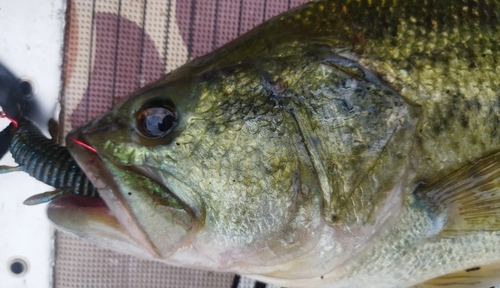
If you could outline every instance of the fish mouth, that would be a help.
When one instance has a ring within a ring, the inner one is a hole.
[[[131,254],[142,255],[149,255],[155,258],[164,258],[162,254],[139,223],[132,210],[123,197],[118,184],[101,157],[88,143],[80,128],[70,133],[67,139],[73,139],[77,141],[67,141],[67,147],[71,154],[98,191],[100,198],[85,197],[77,195],[69,195],[63,196],[49,203],[47,213],[49,218],[58,228],[94,243],[114,250],[127,251]]]

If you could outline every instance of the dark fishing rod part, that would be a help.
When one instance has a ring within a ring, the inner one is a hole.
[[[33,81],[22,79],[14,75],[7,67],[0,63],[0,105],[4,113],[15,119],[21,115],[38,123],[45,122],[43,115],[44,114],[40,108],[40,105],[34,96],[35,92],[35,89]]]

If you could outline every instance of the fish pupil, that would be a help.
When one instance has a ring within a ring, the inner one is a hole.
[[[150,115],[146,120],[145,127],[151,134],[156,135],[161,135],[169,131],[172,127],[174,122],[175,122],[175,118],[168,110],[164,109],[165,110],[169,112],[165,113],[161,113]]]
[[[159,105],[155,102],[155,107],[150,107],[153,105],[148,105],[139,113],[138,118],[138,129],[141,134],[145,137],[150,138],[157,138],[162,137],[166,135],[171,132],[172,128],[176,125],[177,119],[177,114],[173,105]]]

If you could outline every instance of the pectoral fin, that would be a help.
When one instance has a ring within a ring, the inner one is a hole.
[[[419,284],[412,287],[413,288],[427,288],[450,287],[479,288],[485,288],[494,286],[500,283],[500,263],[495,263],[483,266],[472,267],[468,269],[438,277]]]
[[[443,179],[427,187],[423,187],[416,192],[416,197],[429,206],[429,210],[445,219],[444,225],[439,235],[442,236],[452,236],[458,233],[466,233],[482,231],[500,231],[500,152],[493,155],[483,158],[452,173]]]

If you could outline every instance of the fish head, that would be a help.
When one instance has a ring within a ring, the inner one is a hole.
[[[49,208],[49,217],[60,228],[113,249],[188,267],[293,278],[319,274],[341,264],[398,215],[411,146],[418,118],[415,107],[361,65],[354,54],[333,48],[321,41],[309,43],[289,37],[271,42],[257,30],[211,53],[196,59],[173,71],[158,81],[135,92],[109,111],[70,133],[67,141],[70,152],[96,187],[105,204],[99,206],[100,212],[88,213],[89,208],[71,202],[69,210],[64,200],[54,201]]]
[[[341,264],[384,226],[388,219],[396,219],[400,205],[407,159],[403,156],[410,150],[415,125],[408,105],[399,95],[351,60],[330,56],[331,50],[321,49],[316,54],[306,49],[298,58],[296,53],[271,57],[248,57],[243,61],[229,61],[209,55],[193,61],[134,93],[109,111],[68,135],[68,149],[98,190],[105,203],[91,213],[89,208],[63,199],[51,203],[48,216],[58,227],[109,248],[182,266],[250,274],[266,274],[278,277],[306,277],[311,271],[303,267],[308,264],[319,273]]]
[[[250,78],[245,76],[256,67],[250,65],[236,65],[229,67],[200,69],[196,66],[174,72],[158,82],[138,91],[108,112],[69,134],[67,144],[70,151],[96,187],[109,210],[104,213],[108,222],[112,222],[104,232],[87,229],[89,221],[102,228],[102,219],[78,209],[65,209],[63,200],[52,202],[48,217],[60,228],[116,250],[132,250],[174,264],[208,269],[229,270],[239,265],[262,265],[282,262],[306,253],[317,243],[319,232],[324,224],[320,216],[321,197],[317,181],[293,116],[270,97],[263,87],[261,77]],[[74,143],[75,139],[90,146],[91,150]],[[67,217],[78,210],[79,217]],[[120,241],[111,239],[120,233]],[[71,222],[66,219],[80,219]]]

